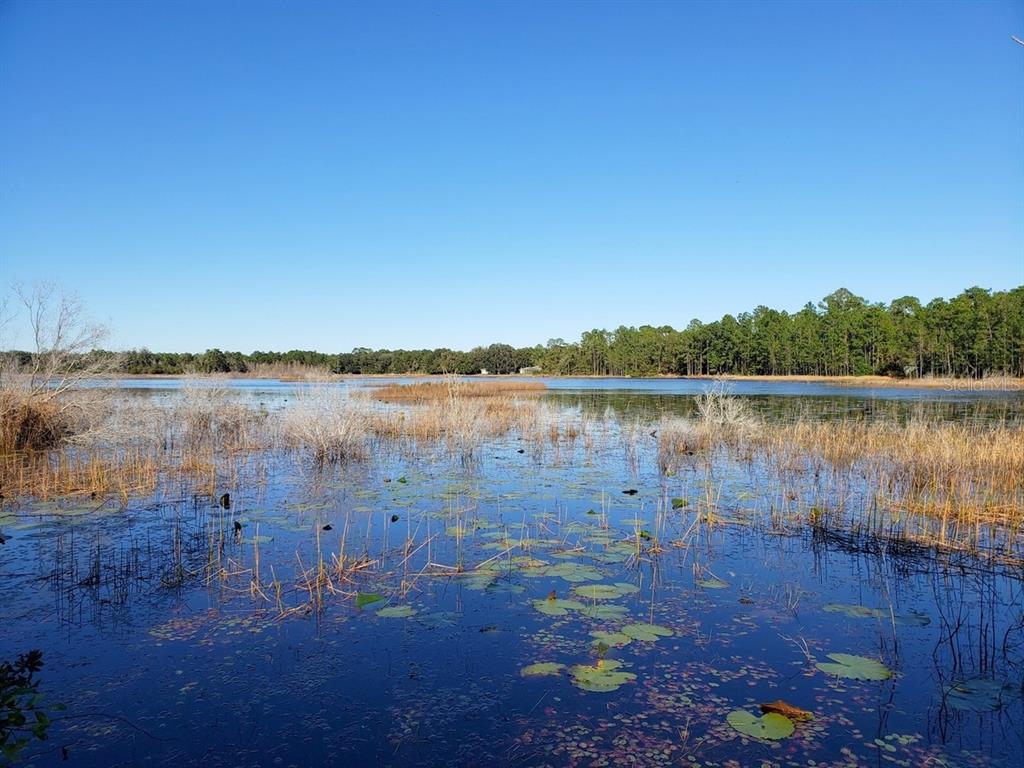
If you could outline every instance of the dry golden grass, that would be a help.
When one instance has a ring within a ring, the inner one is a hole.
[[[0,394],[0,455],[7,455],[17,452],[47,450],[56,446],[65,438],[71,434],[71,424],[56,402],[16,391],[5,391]]]
[[[509,380],[467,381],[450,378],[443,381],[432,381],[413,384],[388,384],[373,390],[373,396],[379,401],[393,403],[427,402],[450,399],[490,398],[512,395],[526,395],[539,394],[547,390],[546,384],[537,381]]]
[[[873,388],[916,388],[945,389],[953,391],[1024,391],[1024,379],[1015,377],[1001,376],[992,376],[979,379],[929,376],[910,378],[899,378],[877,375],[847,376],[795,375],[725,375],[721,376],[700,376],[686,377],[719,381],[769,381],[823,383],[838,386],[851,386]]]
[[[862,478],[880,501],[892,508],[973,523],[995,523],[1017,526],[1024,522],[1024,427],[1014,424],[977,425],[935,421],[913,421],[909,423],[852,421],[833,422],[801,421],[791,424],[767,425],[751,438],[758,451],[777,467],[790,468],[804,466],[820,472],[846,473]]]

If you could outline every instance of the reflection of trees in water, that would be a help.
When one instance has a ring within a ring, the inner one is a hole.
[[[951,400],[876,399],[848,396],[811,396],[745,395],[740,397],[752,412],[771,420],[790,421],[802,418],[819,419],[838,419],[845,418],[891,420],[903,422],[915,419],[932,419],[954,421],[1024,421],[1024,398],[1004,398]],[[694,396],[667,395],[632,392],[565,392],[552,390],[545,396],[549,401],[568,407],[578,408],[590,418],[603,418],[609,410],[617,418],[636,418],[656,420],[662,416],[697,417],[697,402]]]

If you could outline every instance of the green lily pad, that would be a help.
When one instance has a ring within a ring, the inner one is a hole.
[[[578,601],[569,599],[541,599],[532,601],[534,608],[545,615],[556,616],[563,616],[568,615],[569,611],[578,611],[583,610],[587,607]]]
[[[593,631],[589,633],[595,639],[592,644],[597,645],[602,644],[609,647],[623,647],[633,641],[632,638],[624,633],[603,631]]]
[[[589,584],[575,587],[572,591],[581,597],[594,600],[614,599],[628,594],[632,594],[640,590],[634,585],[625,583],[616,583],[612,584]]]
[[[722,589],[727,588],[729,584],[717,578],[710,578],[712,579],[699,580],[695,583],[700,587],[708,589]]]
[[[975,712],[997,711],[1013,698],[1020,696],[1020,690],[1011,684],[985,678],[972,678],[955,684],[946,689],[945,696],[945,702],[950,706],[959,710]]]
[[[884,614],[882,610],[859,605],[830,603],[823,606],[823,611],[833,613],[841,613],[851,618],[881,618]]]
[[[795,730],[794,724],[788,717],[775,713],[769,713],[759,716],[744,710],[734,710],[727,715],[727,723],[740,733],[753,738],[768,740],[779,740],[790,736]]]
[[[591,604],[579,611],[580,615],[588,618],[608,620],[621,619],[628,613],[628,609],[624,606],[613,604]]]
[[[564,664],[552,662],[538,662],[521,668],[520,674],[527,677],[532,676],[548,676],[559,675],[565,667]]]
[[[816,667],[827,674],[850,679],[880,681],[891,677],[892,673],[885,665],[875,659],[849,654],[838,653],[827,655],[836,663],[817,663]]]
[[[532,576],[536,575],[541,576],[559,577],[572,583],[579,583],[589,581],[600,581],[604,576],[594,567],[572,562],[561,562],[543,569],[530,569],[527,574]]]
[[[628,625],[622,628],[621,632],[626,635],[635,640],[647,642],[655,642],[661,637],[668,637],[674,634],[672,630],[658,625],[642,623],[637,623]]]
[[[373,603],[378,602],[384,599],[382,595],[375,593],[358,593],[356,599],[356,608],[362,608]]]
[[[687,507],[689,503],[686,498],[671,498],[671,508],[675,510]]]
[[[592,692],[610,692],[615,690],[625,683],[636,679],[636,675],[628,672],[619,671],[623,663],[616,660],[602,660],[593,665],[575,665],[569,669],[573,684],[581,689]]]
[[[377,611],[378,616],[386,618],[407,618],[412,616],[417,612],[414,607],[406,605],[401,605],[397,606],[387,606]]]

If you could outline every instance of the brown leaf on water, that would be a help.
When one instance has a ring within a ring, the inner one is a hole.
[[[762,713],[775,713],[786,717],[797,722],[801,722],[813,719],[814,716],[812,712],[790,704],[780,699],[771,702],[759,704]]]

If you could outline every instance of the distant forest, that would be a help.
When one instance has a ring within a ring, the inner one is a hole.
[[[245,373],[268,364],[314,366],[342,374],[480,373],[505,374],[536,366],[544,374],[645,376],[662,375],[863,375],[980,377],[990,375],[1024,376],[1024,290],[1024,286],[1003,292],[971,287],[950,300],[936,299],[926,304],[909,295],[886,303],[871,303],[843,288],[792,314],[762,306],[706,324],[694,319],[681,331],[668,326],[620,327],[612,331],[597,329],[584,332],[578,342],[552,339],[545,344],[521,349],[500,343],[461,352],[449,349],[418,350],[357,349],[339,354],[305,351],[239,353],[212,349],[200,354],[157,353],[142,349],[120,354],[119,369],[128,374],[206,372]]]

